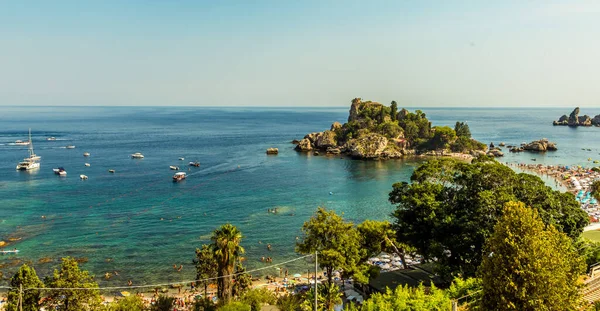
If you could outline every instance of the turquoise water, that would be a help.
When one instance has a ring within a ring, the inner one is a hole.
[[[84,267],[97,275],[116,270],[121,275],[108,280],[98,279],[105,286],[125,285],[130,278],[136,285],[194,279],[192,260],[195,248],[207,242],[213,229],[228,221],[239,227],[245,236],[243,244],[247,252],[247,265],[251,268],[265,267],[260,256],[271,256],[274,263],[295,258],[294,244],[303,223],[319,205],[334,209],[352,221],[359,222],[365,219],[386,219],[394,207],[386,201],[393,182],[408,180],[418,161],[362,161],[296,153],[290,141],[307,133],[327,129],[333,121],[345,122],[349,108],[225,108],[50,107],[0,107],[0,241],[14,236],[22,239],[7,247],[20,249],[19,255],[0,255],[0,269],[4,274],[3,285],[22,262],[31,262],[42,276],[48,274],[64,256],[87,257]],[[559,151],[545,154],[507,154],[502,161],[540,163],[592,165],[586,158],[599,159],[600,128],[583,128],[553,127],[550,122],[571,109],[455,109],[425,108],[425,112],[435,125],[453,125],[456,120],[467,121],[475,138],[487,142],[514,144],[544,137],[558,143]],[[28,153],[26,147],[10,144],[18,139],[25,140],[29,126],[32,130],[35,152],[42,157],[42,168],[36,172],[17,172],[14,165]],[[202,163],[200,168],[189,168],[187,180],[176,184],[171,181],[170,165],[177,165],[188,170],[187,162],[196,160]],[[289,265],[290,272],[304,272],[311,266],[308,262],[300,261]],[[63,165],[69,174],[65,179],[54,175],[51,169]],[[278,156],[266,156],[265,149],[269,147],[279,147]],[[146,158],[139,160],[131,159],[129,154],[142,151]],[[37,262],[44,257],[52,258],[52,262],[43,264]],[[180,273],[173,269],[173,264],[185,266]],[[90,180],[79,181],[78,174],[86,174]],[[279,214],[268,214],[267,209],[278,208]],[[265,249],[268,242],[273,246],[272,252]],[[67,144],[75,145],[76,149],[64,149]],[[92,157],[84,158],[83,152],[90,152]],[[57,141],[45,141],[50,136],[56,137]],[[116,174],[107,173],[107,169],[116,169]]]

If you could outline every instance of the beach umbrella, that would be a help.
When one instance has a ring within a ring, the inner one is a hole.
[[[402,266],[402,262],[398,261],[395,261],[391,263],[393,266]]]
[[[391,267],[390,265],[386,263],[386,264],[380,266],[381,269],[390,269]]]
[[[380,261],[380,258],[376,257],[372,257],[374,258],[369,258],[369,261],[376,262]]]
[[[300,278],[301,276],[302,275],[297,273],[292,276],[295,278]]]
[[[390,258],[390,255],[384,254],[380,256],[383,258]]]
[[[353,296],[348,296],[347,299],[349,301],[351,301],[352,300],[356,298]]]
[[[130,293],[126,291],[123,291],[119,293],[124,297],[126,297],[130,296]]]
[[[385,259],[381,259],[381,262],[387,263],[391,261],[390,259],[384,258]]]

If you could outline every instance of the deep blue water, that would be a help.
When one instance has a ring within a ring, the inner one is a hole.
[[[394,208],[386,199],[393,183],[408,180],[417,162],[413,160],[384,161],[361,161],[296,153],[290,141],[311,132],[327,129],[334,121],[345,122],[349,108],[275,108],[93,107],[0,107],[0,241],[15,237],[22,238],[6,248],[19,248],[20,254],[0,256],[5,283],[22,262],[31,262],[41,275],[47,275],[63,256],[87,257],[84,268],[99,276],[108,271],[119,271],[120,275],[108,281],[98,278],[102,285],[125,285],[130,278],[137,284],[189,280],[194,278],[192,262],[195,248],[207,242],[213,229],[228,221],[238,226],[244,234],[247,264],[251,268],[263,267],[260,256],[271,256],[274,262],[295,258],[294,244],[303,222],[321,205],[334,209],[348,219],[359,222],[365,219],[385,219]],[[552,127],[551,122],[572,109],[459,109],[423,108],[434,125],[453,125],[457,120],[467,121],[475,138],[485,142],[515,144],[545,137],[558,143],[559,151],[545,154],[507,154],[502,161],[546,163],[591,165],[587,158],[599,159],[600,128]],[[31,127],[35,152],[42,157],[40,170],[33,172],[17,172],[14,165],[27,155],[27,147],[10,144],[18,139],[27,140],[27,129]],[[177,165],[188,170],[187,162],[195,160],[201,161],[201,168],[190,168],[188,180],[175,184],[171,181],[170,165]],[[289,266],[290,272],[302,272],[309,268],[309,263],[301,261]],[[54,175],[51,169],[63,165],[69,174],[65,179]],[[278,156],[266,156],[265,149],[269,147],[279,147]],[[142,151],[146,158],[139,160],[131,159],[129,154]],[[54,260],[43,265],[37,262],[45,256]],[[278,207],[280,214],[268,214],[267,209]],[[182,272],[173,271],[173,264],[185,266]],[[79,181],[79,174],[89,175],[89,181]],[[272,244],[274,250],[266,251],[266,243]],[[67,144],[75,145],[76,149],[64,149]],[[57,141],[46,141],[49,136],[57,137]],[[84,158],[83,152],[90,152],[92,157]],[[115,174],[108,173],[108,169],[116,170]],[[585,113],[599,114],[598,110]]]

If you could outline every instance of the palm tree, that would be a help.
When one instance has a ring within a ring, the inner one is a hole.
[[[218,293],[219,303],[226,304],[231,300],[232,294],[232,276],[235,264],[240,256],[244,253],[244,249],[240,245],[242,238],[242,233],[234,226],[230,224],[224,224],[218,229],[214,231],[212,237],[214,254],[217,261],[218,271],[217,287]]]

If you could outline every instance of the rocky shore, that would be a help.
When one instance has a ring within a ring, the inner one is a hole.
[[[592,118],[587,115],[579,116],[580,108],[576,107],[569,116],[565,115],[561,116],[558,120],[553,121],[553,125],[572,126],[572,127],[583,126],[600,126],[600,114]]]
[[[528,143],[524,143],[519,146],[508,146],[510,152],[521,152],[526,151],[539,152],[554,151],[558,150],[556,143],[551,142],[544,138],[540,140],[534,141]]]

